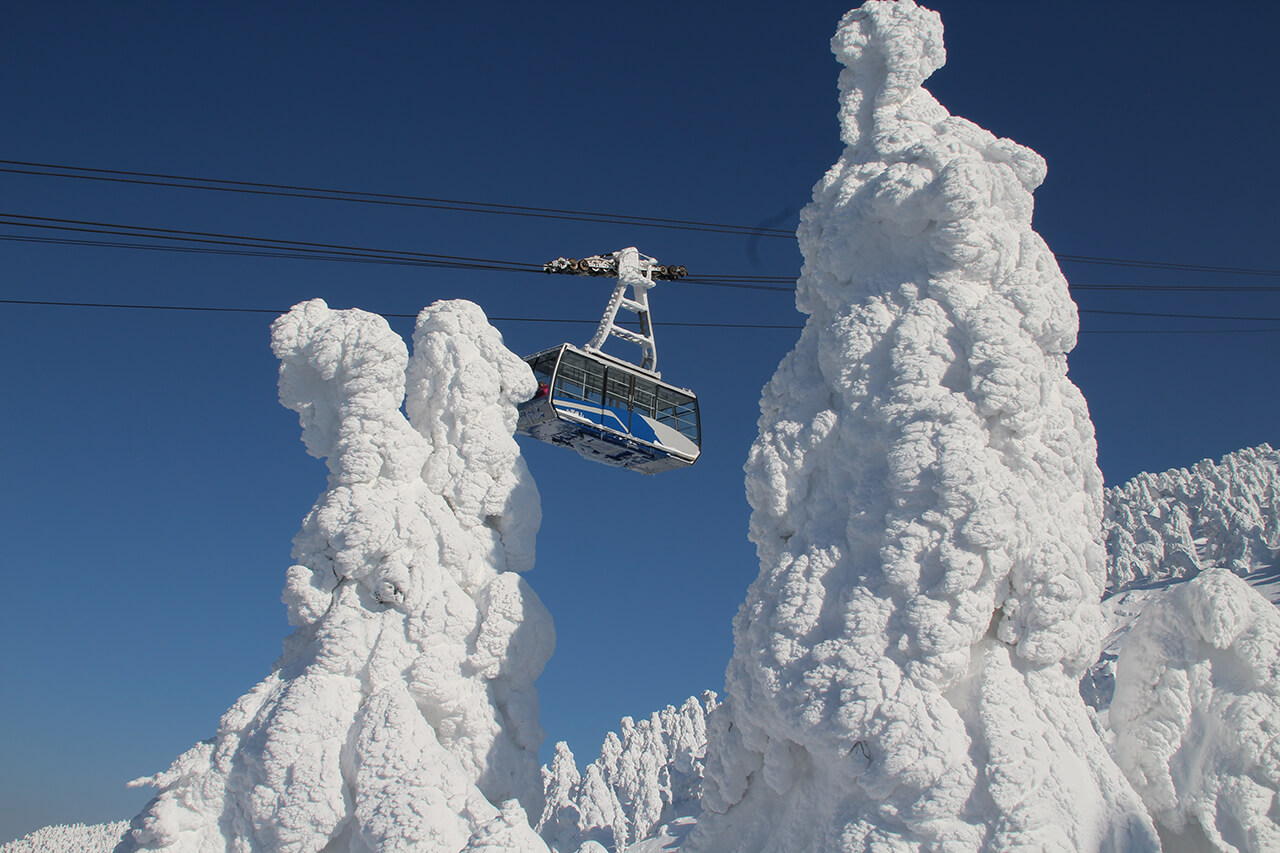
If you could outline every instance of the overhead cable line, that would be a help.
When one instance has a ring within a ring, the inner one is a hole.
[[[357,247],[340,253],[269,238],[246,237],[242,239],[219,240],[216,245],[187,246],[60,237],[42,237],[0,233],[0,241],[202,254],[347,262],[358,263],[496,271],[539,272],[542,268],[535,264],[487,259],[462,259],[457,256],[441,256],[417,257],[418,253]],[[1233,285],[1071,285],[1072,290],[1124,291],[1128,290],[1200,293],[1253,293],[1280,292],[1280,285],[1237,286]],[[794,282],[795,278],[779,276],[695,275],[680,280],[685,283],[753,290],[794,293],[794,286],[772,286],[756,283],[767,281]],[[151,234],[144,227],[108,224],[106,229],[66,228],[13,221],[16,215],[0,214],[0,224],[131,237],[189,241],[170,235]]]
[[[0,235],[0,240],[188,252],[203,251],[210,254],[231,254],[302,259],[340,260],[370,263],[495,271],[541,272],[543,265],[535,263],[327,243],[155,227],[62,218],[0,213],[0,224],[16,227],[167,241],[174,243],[197,243],[201,246],[162,246],[112,241],[78,240]],[[1280,285],[1211,285],[1080,284],[1070,286],[1075,290],[1127,290],[1202,293],[1247,293],[1280,292]],[[763,281],[794,282],[793,278],[778,276],[730,275],[694,275],[681,280],[691,284],[788,293],[794,292],[794,286],[770,286]]]
[[[1243,321],[1280,322],[1280,317],[1218,315],[1173,313],[1089,309],[1078,309],[1079,313],[1086,314],[1184,319],[1236,320]]]
[[[1113,284],[1077,283],[1071,282],[1068,287],[1072,291],[1082,290],[1095,291],[1146,291],[1200,293],[1261,293],[1280,292],[1280,285],[1255,285],[1155,284],[1127,283]],[[731,280],[737,282],[797,282],[797,276],[716,275],[712,273],[699,276],[700,280]]]
[[[0,159],[0,172],[40,176],[274,196],[330,200],[396,206],[606,223],[741,235],[794,238],[794,232],[777,229],[688,220],[484,202],[398,194],[366,192],[271,183],[203,178],[168,174],[104,169]],[[70,174],[45,170],[61,170]]]
[[[271,314],[279,315],[287,313],[287,309],[176,305],[37,300],[25,300],[0,298],[0,304],[58,307],[179,311],[196,312]],[[665,321],[660,325],[674,327],[757,329],[780,329],[801,330],[803,326],[794,324],[763,324]],[[513,317],[487,316],[490,321],[506,322],[561,323],[599,325],[599,319]],[[371,312],[387,318],[416,318],[418,314]]]
[[[1280,277],[1280,270],[1263,268],[1248,268],[1225,266],[1201,265],[1116,258],[1110,258],[1079,255],[1057,254],[1056,258],[1060,261],[1166,270],[1189,271]]]
[[[356,256],[387,256],[418,259],[429,265],[465,266],[480,265],[486,268],[500,267],[523,271],[541,271],[541,265],[537,264],[402,250],[373,249],[364,247],[308,241],[298,241],[209,232],[139,226],[83,220],[0,213],[0,225],[73,232],[102,234],[218,245],[247,246],[255,248],[283,248],[304,251],[319,251],[326,254]]]
[[[0,213],[0,225],[37,229],[200,244],[199,247],[177,247],[65,238],[28,238],[13,234],[0,235],[0,239],[17,242],[34,242],[158,250],[191,251],[212,245],[218,249],[206,249],[206,253],[337,260],[449,268],[543,273],[543,264],[347,245],[152,227],[69,219]],[[714,280],[694,276],[681,280],[691,284],[766,291],[793,292],[794,287],[777,287],[730,280]],[[240,252],[228,247],[248,248],[255,251]]]
[[[0,159],[0,172],[26,175],[256,194],[500,214],[713,232],[772,238],[796,239],[793,231],[768,227],[546,207],[528,206],[470,200],[323,188],[300,185],[197,177],[163,173],[98,168],[7,159]],[[1280,277],[1280,269],[1208,265],[1070,254],[1056,254],[1059,262],[1108,265],[1152,269]]]
[[[9,299],[0,297],[0,304],[57,307],[66,307],[226,313],[285,314],[286,309],[125,303]],[[1270,328],[1212,329],[1146,329],[1080,330],[1079,334],[1224,334],[1247,333],[1280,333],[1280,326]],[[693,328],[722,328],[764,330],[802,330],[804,326],[797,324],[764,324],[663,321],[661,326]],[[499,322],[557,323],[598,325],[597,319],[515,317],[489,316],[489,320]],[[1120,314],[1136,316],[1173,317],[1188,319],[1236,319],[1280,322],[1280,318],[1241,318],[1206,315],[1174,315],[1137,312],[1113,312],[1099,311],[1083,313]],[[388,318],[416,318],[417,314],[372,312]]]

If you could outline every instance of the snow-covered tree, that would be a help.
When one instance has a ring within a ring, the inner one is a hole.
[[[582,779],[569,746],[563,740],[555,745],[553,758],[549,765],[542,768],[544,807],[536,827],[540,835],[554,851],[575,851],[581,843],[581,811],[576,801],[580,793]]]
[[[1123,592],[1126,588],[1191,577],[1206,567],[1221,567],[1243,577],[1276,567],[1280,557],[1280,452],[1265,444],[1228,454],[1219,461],[1203,460],[1191,468],[1141,474],[1124,484],[1107,490],[1107,510],[1104,524],[1109,560],[1108,587],[1111,592]]]
[[[103,824],[87,825],[80,823],[48,826],[6,844],[0,846],[0,853],[76,853],[112,853],[117,849],[128,829],[128,821],[116,821]]]
[[[1280,611],[1246,583],[1226,569],[1209,569],[1152,601],[1138,619],[1120,651],[1110,718],[1118,761],[1153,814],[1169,849],[1214,849],[1224,851],[1280,851],[1280,641]]]
[[[1033,191],[1045,177],[1045,162],[1033,152],[950,114],[920,85],[945,59],[939,17],[908,0],[872,0],[844,17],[832,47],[845,68],[840,76],[843,154],[815,189],[798,231],[804,259],[796,306],[809,316],[799,342],[779,367],[761,402],[760,433],[747,463],[747,489],[761,570],[734,622],[735,652],[726,674],[726,707],[712,719],[703,815],[682,850],[711,851],[1066,849],[1132,851],[1157,847],[1153,823],[1091,724],[1076,682],[1097,654],[1106,559],[1100,542],[1103,488],[1086,404],[1065,373],[1077,330],[1077,314],[1053,255],[1031,227]]]
[[[1280,604],[1280,453],[1265,444],[1232,452],[1219,461],[1204,460],[1189,468],[1142,474],[1117,487],[1107,489],[1104,528],[1108,557],[1108,589],[1102,608],[1108,625],[1101,655],[1081,683],[1081,692],[1105,725],[1113,693],[1116,659],[1135,620],[1148,604],[1164,595],[1168,589],[1210,568],[1224,568],[1247,580],[1271,601]]]
[[[718,707],[716,693],[707,690],[700,699],[692,696],[678,708],[670,705],[638,723],[628,716],[620,722],[621,735],[607,732],[598,758],[580,775],[567,744],[558,743],[551,764],[543,769],[545,804],[537,829],[553,850],[569,853],[590,838],[619,850],[652,836],[662,824],[698,813],[706,743],[707,716]]]
[[[273,324],[272,347],[280,363],[280,400],[299,415],[307,451],[328,463],[328,485],[297,534],[284,594],[293,631],[272,673],[224,714],[215,737],[192,748],[166,771],[144,781],[161,792],[134,822],[124,850],[365,853],[500,850],[547,851],[525,815],[541,813],[542,799],[536,754],[542,738],[533,683],[554,647],[552,619],[517,572],[530,568],[540,512],[537,494],[512,437],[518,402],[534,394],[534,380],[527,366],[505,347],[478,307],[462,301],[436,303],[418,317],[413,358],[381,317],[356,310],[333,311],[317,299],[299,305]],[[408,389],[408,420],[400,411]]]
[[[605,772],[600,764],[594,762],[588,765],[583,777],[580,798],[580,837],[585,841],[594,841],[612,850],[624,850],[630,839],[627,816],[612,785],[607,781]]]

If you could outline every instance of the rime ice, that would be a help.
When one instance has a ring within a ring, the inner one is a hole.
[[[1116,658],[1135,620],[1147,604],[1162,597],[1170,587],[1188,581],[1208,568],[1223,567],[1246,580],[1273,603],[1280,603],[1280,453],[1266,444],[1230,453],[1217,462],[1206,459],[1189,468],[1139,474],[1127,483],[1106,490],[1106,510],[1103,527],[1108,557],[1108,584],[1102,607],[1109,626],[1100,660],[1092,666],[1081,686],[1082,693],[1104,722],[1113,694]]]
[[[1107,491],[1107,511],[1104,526],[1110,560],[1108,590],[1121,593],[1130,584],[1191,578],[1204,568],[1219,566],[1243,576],[1277,565],[1280,554],[1280,452],[1265,444],[1230,453],[1219,461],[1203,460],[1190,468],[1140,474],[1127,483]],[[1258,582],[1274,581],[1274,577],[1258,578]]]
[[[280,362],[280,402],[298,413],[307,451],[328,462],[328,485],[297,534],[284,594],[293,631],[273,672],[225,713],[215,738],[197,745],[148,782],[161,792],[133,824],[127,849],[186,851],[423,851],[547,851],[528,824],[543,805],[536,754],[542,739],[534,681],[551,653],[555,638],[549,614],[517,573],[533,564],[533,538],[540,520],[539,497],[512,438],[516,405],[536,390],[530,370],[505,347],[478,307],[461,301],[435,303],[418,316],[413,357],[381,317],[356,310],[334,311],[317,299],[295,307],[272,326],[272,347]]]
[[[618,851],[653,836],[658,829],[678,819],[687,820],[698,812],[706,744],[706,718],[718,708],[716,693],[708,691],[699,698],[690,698],[678,708],[670,706],[638,722],[627,716],[621,722],[621,735],[611,732],[607,735],[598,758],[581,774],[566,743],[558,743],[550,766],[543,768],[544,809],[538,823],[539,832],[556,853],[588,852],[590,842]]]
[[[1117,758],[1155,817],[1169,848],[1263,851],[1280,850],[1280,672],[1280,611],[1241,579],[1225,569],[1211,569],[1167,591],[1144,610],[1123,644],[1117,665],[1115,696],[1110,712]]]
[[[805,260],[796,303],[809,317],[799,341],[763,392],[759,437],[747,462],[747,489],[761,571],[735,621],[736,650],[727,672],[727,712],[713,717],[703,817],[684,849],[704,851],[1067,849],[1139,850],[1157,847],[1152,824],[1090,723],[1075,682],[1097,655],[1105,561],[1100,540],[1102,485],[1086,403],[1066,375],[1066,354],[1075,344],[1077,314],[1053,255],[1031,227],[1032,193],[1046,174],[1037,154],[948,113],[920,84],[945,60],[939,16],[908,1],[873,0],[845,16],[831,45],[845,68],[840,77],[843,155],[817,186],[798,231]]]

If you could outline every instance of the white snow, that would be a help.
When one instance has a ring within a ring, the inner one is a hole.
[[[280,402],[298,413],[308,453],[327,461],[330,481],[296,535],[284,595],[293,632],[273,672],[226,712],[213,739],[195,745],[166,771],[138,782],[155,785],[161,792],[133,823],[127,850],[220,851],[545,851],[528,822],[543,803],[536,756],[543,735],[533,683],[551,653],[555,639],[550,616],[517,572],[532,567],[539,499],[513,438],[517,404],[536,390],[530,369],[505,347],[478,307],[463,301],[435,303],[418,316],[413,356],[381,317],[356,310],[334,311],[315,299],[296,306],[273,325],[272,347],[280,362]]]
[[[0,853],[89,853],[113,853],[124,838],[129,827],[128,821],[121,820],[102,824],[88,825],[79,823],[46,827],[21,838],[0,846]]]
[[[160,792],[133,822],[48,827],[0,848],[0,853],[60,851],[520,853],[882,851],[1050,850],[1280,850],[1280,613],[1266,598],[1280,599],[1280,453],[1265,445],[1184,470],[1144,475],[1104,496],[1086,404],[1066,375],[1078,317],[1053,255],[1031,227],[1033,197],[1046,166],[1035,152],[949,114],[921,85],[945,60],[940,19],[911,0],[871,0],[844,18],[831,46],[840,62],[842,156],[816,187],[798,232],[805,261],[796,296],[807,326],[763,393],[759,434],[745,471],[760,572],[737,616],[724,705],[711,694],[621,725],[582,772],[563,742],[539,779],[537,678],[555,645],[551,618],[519,573],[533,568],[540,499],[513,439],[517,404],[535,393],[532,374],[470,302],[438,302],[419,315],[411,352],[379,316],[309,301],[273,324],[281,403],[298,413],[307,452],[328,463],[328,484],[296,535],[283,597],[294,630],[272,672],[224,713],[216,733],[146,780]]]
[[[610,731],[604,740],[599,757],[587,766],[585,776],[579,771],[567,743],[557,743],[551,764],[543,769],[545,805],[537,826],[542,837],[556,853],[571,853],[590,840],[612,849],[636,849],[634,845],[664,833],[665,827],[678,820],[687,821],[699,812],[707,737],[707,718],[719,708],[716,694],[708,691],[699,698],[691,697],[678,708],[670,706],[638,722],[628,716],[621,720],[621,736]],[[667,835],[664,843],[674,843],[674,836]]]
[[[1108,556],[1108,590],[1102,606],[1108,629],[1099,661],[1092,666],[1081,685],[1082,694],[1104,723],[1114,687],[1115,662],[1129,631],[1143,608],[1175,585],[1186,582],[1208,568],[1223,567],[1246,580],[1271,602],[1280,604],[1280,453],[1265,444],[1229,453],[1219,461],[1203,460],[1189,468],[1142,474],[1117,487],[1107,489],[1104,533]]]
[[[1054,257],[1031,227],[1032,191],[1045,178],[1045,162],[1035,153],[947,113],[920,85],[945,60],[939,16],[908,1],[873,0],[844,17],[832,47],[845,68],[840,78],[844,154],[815,189],[798,233],[805,260],[796,303],[809,317],[801,338],[763,393],[759,436],[747,465],[747,488],[761,571],[735,621],[736,650],[726,674],[726,712],[713,717],[702,818],[682,849],[704,851],[1065,849],[1140,850],[1158,846],[1152,822],[1091,724],[1076,681],[1097,656],[1105,560],[1100,538],[1102,484],[1087,407],[1066,376],[1066,353],[1074,346],[1078,317]]]
[[[1280,452],[1265,444],[1232,452],[1219,461],[1203,460],[1191,468],[1141,474],[1119,487],[1107,490],[1107,512],[1104,524],[1110,561],[1108,587],[1114,591],[1192,577],[1206,567],[1223,567],[1258,584],[1275,584],[1280,564]]]
[[[1168,848],[1209,841],[1205,848],[1226,851],[1272,851],[1280,849],[1280,689],[1280,611],[1244,581],[1225,569],[1209,569],[1153,600],[1138,619],[1120,651],[1110,715],[1117,758],[1156,819]]]

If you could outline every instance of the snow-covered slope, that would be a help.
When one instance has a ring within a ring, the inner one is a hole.
[[[512,436],[516,403],[533,395],[534,378],[476,306],[462,301],[436,303],[418,316],[413,357],[381,317],[356,310],[334,311],[315,299],[299,305],[274,323],[272,344],[280,365],[280,400],[299,414],[308,453],[328,461],[329,483],[297,534],[284,594],[293,631],[273,672],[226,712],[213,739],[198,744],[147,782],[161,791],[137,819],[124,850],[257,851],[547,851],[525,815],[540,813],[542,800],[536,753],[542,739],[534,682],[555,643],[551,618],[517,572],[532,567],[539,500]]]
[[[947,113],[920,85],[945,60],[939,17],[911,3],[874,0],[844,17],[832,47],[845,68],[840,79],[844,154],[817,187],[799,228],[805,262],[796,303],[809,317],[800,340],[764,391],[759,435],[747,466],[747,486],[761,571],[735,621],[736,649],[727,672],[725,710],[712,719],[703,816],[682,849],[702,851],[1057,849],[1143,850],[1157,846],[1152,822],[1090,723],[1076,680],[1097,654],[1105,560],[1101,543],[1102,485],[1085,401],[1066,377],[1066,354],[1075,344],[1077,315],[1052,254],[1031,228],[1032,192],[1045,175],[1037,154]]]

